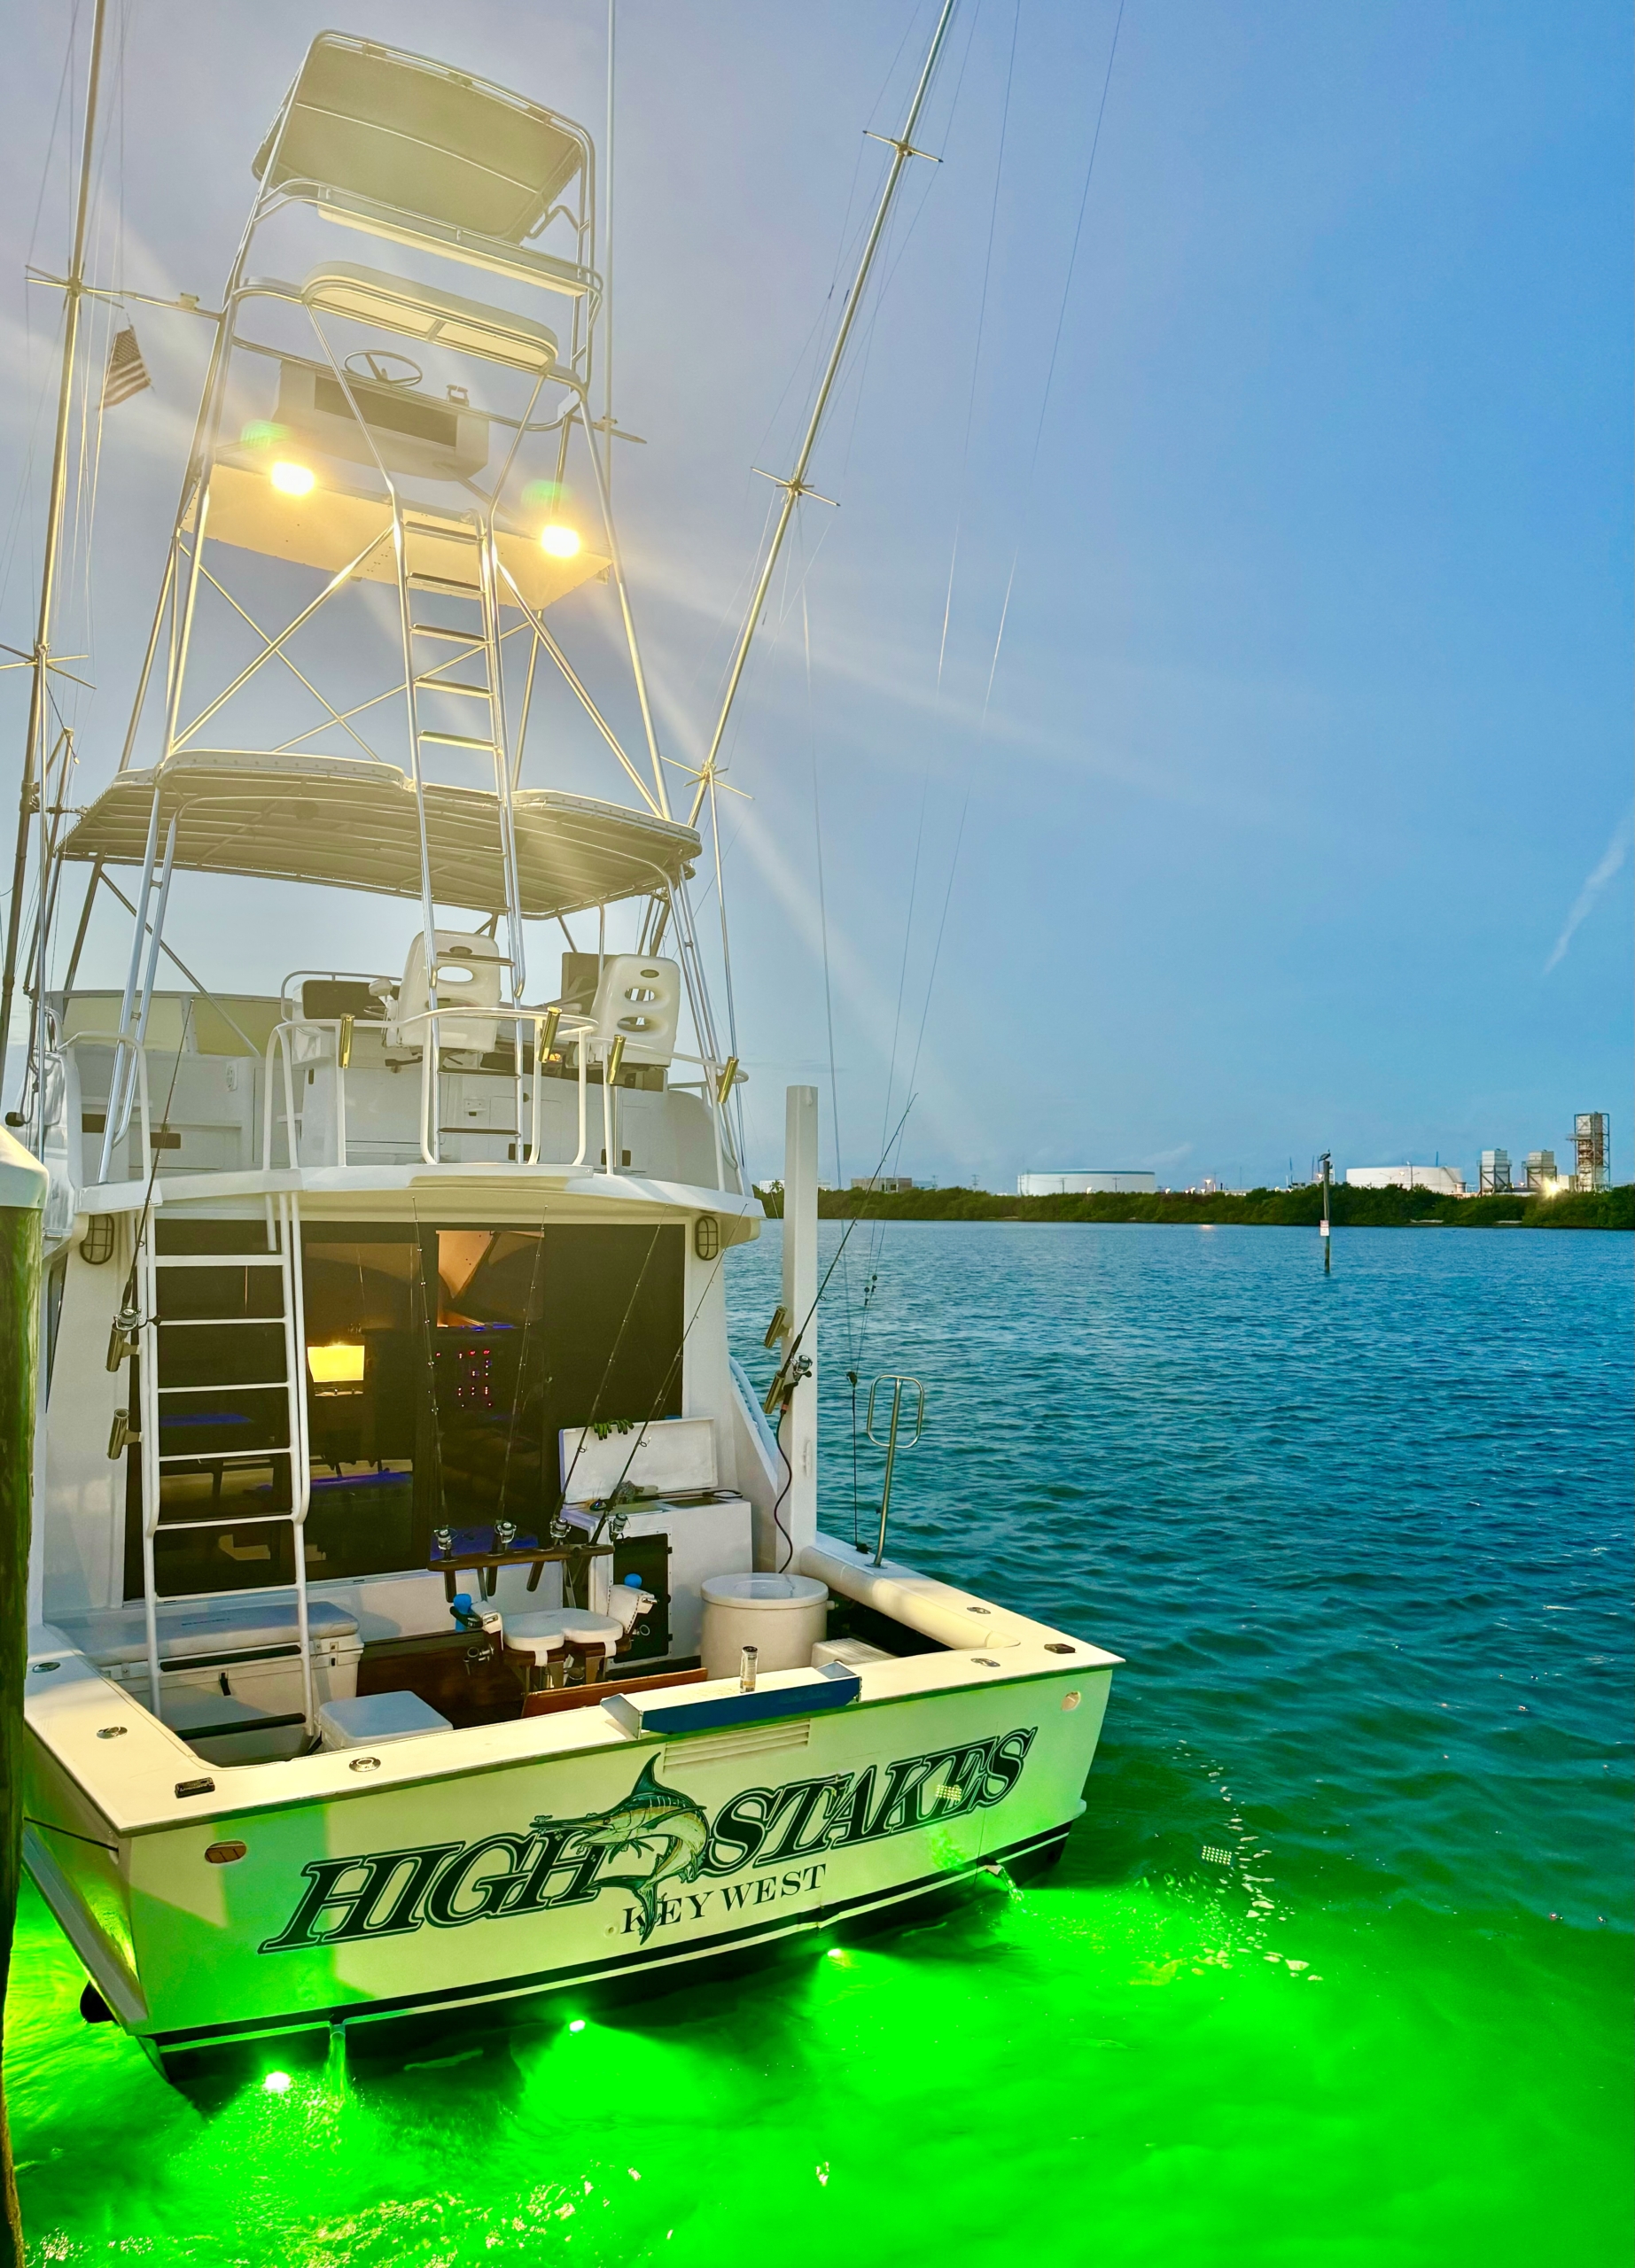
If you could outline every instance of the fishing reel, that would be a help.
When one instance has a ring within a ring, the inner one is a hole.
[[[111,1373],[117,1372],[124,1360],[134,1352],[141,1324],[141,1316],[133,1303],[128,1301],[118,1310],[113,1323],[105,1361],[106,1369]]]
[[[814,1365],[811,1358],[797,1353],[791,1355],[779,1368],[763,1400],[763,1412],[768,1417],[787,1409],[799,1383],[813,1374]]]

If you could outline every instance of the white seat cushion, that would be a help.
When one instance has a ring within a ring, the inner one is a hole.
[[[528,1616],[518,1618],[506,1618],[503,1627],[504,1645],[509,1649],[531,1655],[536,1665],[543,1664],[551,1655],[561,1651],[565,1643],[564,1634],[559,1630],[538,1630],[532,1627],[519,1629],[518,1623],[532,1624],[545,1618],[540,1616]]]
[[[570,1608],[526,1614],[505,1619],[504,1633],[507,1642],[522,1649],[533,1640],[549,1637],[582,1646],[611,1645],[626,1634],[619,1620]]]
[[[327,1702],[320,1707],[317,1720],[323,1750],[331,1751],[362,1745],[374,1746],[431,1733],[451,1731],[450,1722],[414,1693],[405,1691],[391,1691]]]

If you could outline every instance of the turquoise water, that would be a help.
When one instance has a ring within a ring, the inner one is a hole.
[[[122,2038],[78,2022],[79,1967],[35,1899],[27,1900],[8,2018],[6,2077],[32,2257],[340,2267],[505,2261],[1008,2264],[1029,2256],[1112,2264],[1613,2264],[1629,2253],[1631,1240],[1600,1234],[1343,1232],[1327,1282],[1308,1231],[898,1223],[854,1234],[825,1307],[826,1519],[851,1531],[850,1368],[917,1372],[929,1389],[926,1440],[899,1464],[892,1534],[902,1555],[1072,1627],[1124,1654],[1084,1817],[1056,1873],[1019,1892],[999,1884],[945,1918],[859,1944],[821,1945],[748,1978],[457,2047],[463,2061],[343,2078],[276,2062],[208,2109],[168,2091]],[[776,1288],[777,1231],[731,1259],[734,1337],[752,1368]],[[877,1453],[862,1453],[859,1494],[877,1496]]]

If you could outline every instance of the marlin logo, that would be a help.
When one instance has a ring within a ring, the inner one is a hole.
[[[432,1929],[446,1930],[593,1903],[605,1889],[627,1893],[625,1930],[645,1945],[657,1929],[720,1918],[784,1898],[814,1898],[829,1863],[860,1846],[953,1822],[1002,1803],[1020,1777],[1038,1728],[1028,1726],[883,1764],[736,1791],[711,1814],[681,1790],[661,1783],[650,1756],[627,1796],[601,1812],[565,1819],[539,1813],[525,1832],[500,1828],[469,1842],[456,1840],[308,1860],[301,1869],[307,1883],[284,1928],[258,1948],[265,1953],[335,1947]],[[646,1859],[646,1871],[603,1874],[603,1863],[629,1852]]]
[[[624,1890],[635,1899],[641,1913],[640,1940],[646,1942],[657,1922],[661,1887],[696,1881],[702,1868],[711,1836],[708,1818],[697,1804],[680,1791],[659,1783],[650,1758],[628,1797],[605,1812],[570,1821],[554,1821],[548,1814],[536,1816],[531,1824],[540,1837],[553,1837],[569,1830],[561,1852],[567,1860],[590,1850],[614,1855],[629,1851],[654,1851],[658,1855],[646,1876],[608,1875],[598,1876],[597,1888]]]

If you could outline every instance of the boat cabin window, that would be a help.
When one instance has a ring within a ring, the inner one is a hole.
[[[558,1444],[563,1429],[681,1414],[683,1231],[678,1226],[431,1227],[417,1223],[307,1223],[304,1230],[305,1405],[312,1483],[304,1536],[308,1580],[315,1582],[425,1567],[438,1527],[484,1549],[502,1519],[524,1538],[542,1538],[564,1496]],[[222,1260],[222,1265],[160,1270],[160,1515],[154,1558],[161,1597],[292,1582],[290,1425],[279,1270]],[[244,1252],[253,1242],[242,1223],[160,1223],[160,1251]],[[126,1595],[142,1596],[140,1449],[128,1451]],[[132,1363],[131,1425],[137,1427],[139,1383]]]

